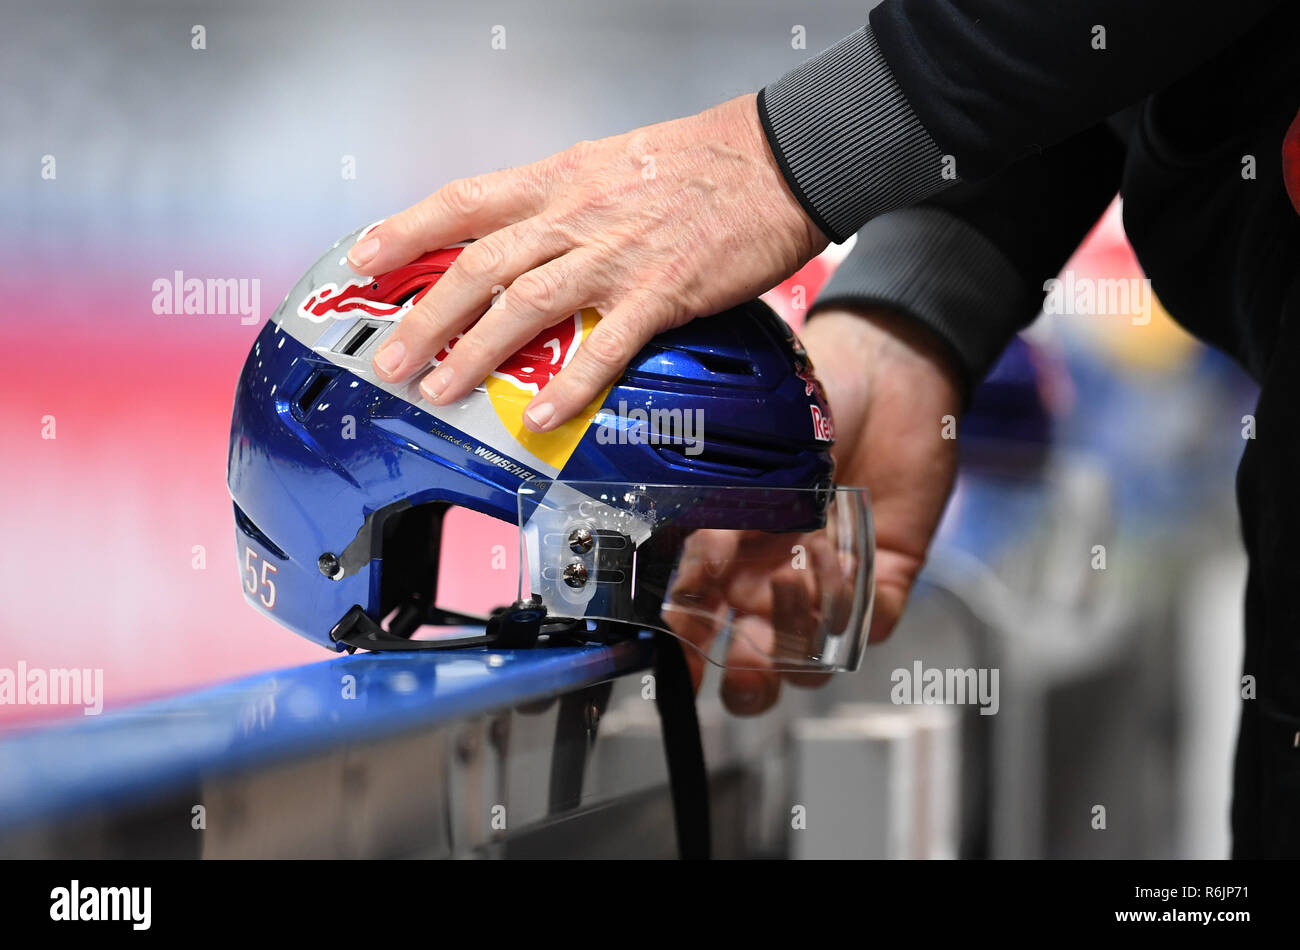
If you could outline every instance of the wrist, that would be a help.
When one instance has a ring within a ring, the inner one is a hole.
[[[800,249],[801,264],[828,246],[829,239],[815,218],[810,216],[802,199],[793,192],[791,183],[771,145],[762,124],[756,93],[747,93],[721,103],[697,114],[695,118],[707,128],[704,138],[715,143],[722,151],[739,153],[751,166],[751,173],[761,185],[761,192],[772,204],[761,211],[764,219],[779,220],[788,226]]]

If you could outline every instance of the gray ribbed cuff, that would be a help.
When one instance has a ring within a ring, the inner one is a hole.
[[[858,242],[818,296],[812,312],[835,306],[855,308],[885,307],[926,325],[948,344],[966,373],[968,389],[981,382],[1015,334],[1033,319],[1040,307],[1042,295],[1026,285],[1015,268],[988,238],[961,220],[938,208],[907,208],[875,218],[858,233]]]
[[[942,152],[916,117],[867,26],[791,71],[758,93],[758,111],[769,143],[794,194],[817,226],[835,242],[842,242],[873,217],[891,209],[912,204],[955,183],[942,177]]]

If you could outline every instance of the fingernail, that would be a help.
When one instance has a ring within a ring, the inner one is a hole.
[[[405,356],[405,347],[401,340],[395,339],[388,342],[378,350],[373,359],[374,365],[381,374],[388,377],[394,376],[401,365]]]
[[[762,695],[757,691],[748,690],[736,693],[733,697],[733,702],[736,708],[741,711],[750,711],[756,709],[759,705],[762,699]]]
[[[348,253],[348,260],[355,268],[363,268],[373,260],[379,251],[380,243],[378,238],[367,238],[355,244]]]
[[[435,402],[441,394],[445,391],[451,380],[454,372],[453,368],[449,366],[443,366],[426,376],[419,386],[425,399],[431,402]]]
[[[547,424],[555,414],[555,409],[552,403],[543,403],[526,409],[524,414],[531,427],[538,432],[544,431]]]

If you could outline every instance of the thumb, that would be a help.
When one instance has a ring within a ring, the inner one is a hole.
[[[876,590],[872,617],[869,630],[868,643],[879,643],[887,639],[892,633],[903,611],[909,596],[911,586],[910,582],[904,584],[891,580],[878,580]]]

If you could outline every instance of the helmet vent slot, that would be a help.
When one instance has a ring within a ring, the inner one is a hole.
[[[301,419],[310,413],[325,390],[334,379],[337,371],[322,369],[314,372],[305,383],[294,402],[296,413]]]
[[[690,351],[690,355],[706,369],[712,373],[720,375],[751,377],[755,375],[755,369],[752,363],[747,360],[715,353],[711,353],[696,351]]]
[[[335,351],[346,356],[355,356],[388,324],[374,321],[362,321],[338,346]]]
[[[265,534],[246,514],[236,502],[234,506],[234,514],[237,528],[245,534],[258,542],[265,550],[281,560],[288,560],[288,555]]]
[[[747,477],[756,477],[770,470],[768,466],[757,464],[753,455],[740,452],[730,452],[722,448],[710,446],[699,452],[688,452],[685,445],[669,443],[662,443],[655,446],[656,453],[675,466],[709,472]]]

